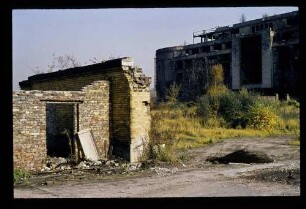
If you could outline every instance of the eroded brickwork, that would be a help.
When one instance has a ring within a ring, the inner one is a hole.
[[[105,157],[108,147],[103,146],[109,142],[109,81],[99,81],[87,86],[81,91],[40,91],[36,90],[32,91],[19,91],[13,92],[13,140],[14,168],[21,168],[29,170],[40,170],[47,156],[47,124],[52,124],[52,112],[47,108],[48,104],[60,105],[65,104],[75,105],[79,106],[79,129],[91,129],[101,158]],[[51,128],[51,132],[56,130]]]
[[[113,154],[123,157],[133,162],[139,161],[143,153],[144,148],[149,139],[148,134],[150,126],[150,110],[149,106],[150,102],[150,79],[143,74],[141,69],[133,67],[133,62],[132,58],[124,58],[113,60],[93,65],[81,67],[29,77],[29,79],[20,83],[21,88],[25,90],[38,90],[45,97],[44,92],[52,91],[53,92],[65,92],[73,95],[78,92],[80,98],[74,98],[77,102],[82,99],[82,103],[75,107],[75,112],[79,110],[79,127],[75,121],[74,124],[75,130],[82,130],[88,128],[94,130],[94,137],[101,140],[96,140],[101,156],[107,157],[107,152],[110,144],[113,149]],[[110,82],[108,88],[102,81]],[[109,105],[109,113],[104,108]],[[104,127],[108,127],[108,132],[104,131]],[[103,120],[98,119],[103,115]],[[109,98],[108,102],[103,98]],[[100,91],[101,88],[105,90]]]

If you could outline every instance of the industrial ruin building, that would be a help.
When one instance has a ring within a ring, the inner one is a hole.
[[[70,138],[80,131],[89,129],[92,133],[100,160],[108,158],[109,152],[133,162],[139,161],[149,140],[150,117],[150,78],[145,76],[140,68],[133,67],[133,59],[128,57],[91,65],[31,76],[26,80],[19,83],[22,90],[13,92],[13,139],[14,167],[30,170],[37,170],[41,169],[47,156],[58,157],[69,157],[70,149],[64,134],[66,129]]]
[[[193,44],[188,45],[163,48],[156,51],[155,66],[155,86],[158,100],[162,101],[167,99],[169,87],[175,83],[180,86],[180,90],[179,99],[187,101],[194,100],[205,92],[209,67],[214,64],[222,64],[224,71],[224,82],[231,90],[237,90],[243,87],[271,95],[277,93],[281,96],[288,94],[293,95],[298,97],[298,82],[297,77],[298,71],[299,49],[299,30],[298,11],[288,13],[265,17],[228,26],[214,28],[193,33]],[[201,40],[196,44],[195,40]]]

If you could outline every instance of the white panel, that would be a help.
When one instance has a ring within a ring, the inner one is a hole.
[[[88,160],[95,161],[99,160],[98,150],[97,150],[96,146],[92,133],[89,129],[85,130],[84,130],[77,132],[83,151],[85,155],[85,156]]]

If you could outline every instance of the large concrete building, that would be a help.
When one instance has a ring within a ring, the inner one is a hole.
[[[180,85],[180,92],[179,96],[181,100],[193,100],[204,93],[207,82],[207,78],[209,67],[213,64],[222,64],[224,71],[225,84],[233,90],[237,90],[243,87],[255,90],[260,91],[266,94],[273,94],[278,93],[282,96],[288,93],[292,95],[298,96],[298,84],[297,80],[299,53],[299,14],[297,10],[293,12],[271,16],[263,17],[259,19],[238,23],[231,26],[218,27],[193,33],[193,44],[188,45],[163,48],[156,51],[155,66],[155,84],[158,100],[162,101],[166,99],[169,87],[175,83]],[[198,40],[199,44],[194,42]]]

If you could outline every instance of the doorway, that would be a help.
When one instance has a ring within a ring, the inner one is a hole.
[[[74,134],[77,130],[75,128],[78,123],[78,112],[77,104],[69,103],[46,103],[46,125],[47,155],[53,157],[62,157],[66,158],[73,155],[74,149],[74,145],[73,140]]]

